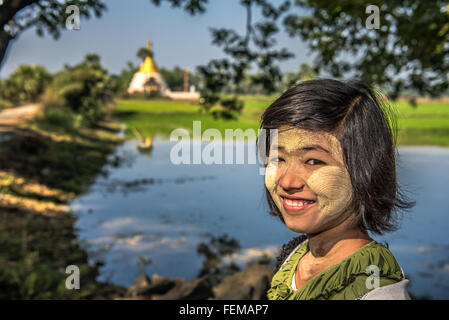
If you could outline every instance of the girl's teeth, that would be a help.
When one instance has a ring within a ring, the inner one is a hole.
[[[302,201],[300,201],[287,199],[285,200],[288,205],[293,206],[297,206],[299,207],[304,205],[305,203]]]

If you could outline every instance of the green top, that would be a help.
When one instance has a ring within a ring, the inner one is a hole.
[[[299,247],[290,257],[273,277],[270,288],[267,293],[268,299],[273,300],[351,300],[356,299],[372,290],[367,288],[367,279],[372,273],[366,270],[368,266],[373,265],[379,267],[379,287],[396,283],[404,279],[404,275],[400,266],[389,249],[375,241],[370,242],[347,257],[338,263],[327,268],[310,279],[302,286],[298,290],[294,291],[291,286],[295,270],[299,261],[309,250],[308,240],[306,240]],[[374,281],[368,280],[368,284],[372,284]]]

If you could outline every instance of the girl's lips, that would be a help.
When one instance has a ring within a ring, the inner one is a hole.
[[[289,199],[282,197],[281,198],[282,202],[285,210],[290,211],[294,211],[296,212],[304,210],[314,205],[315,205],[316,201],[311,200],[299,199]]]

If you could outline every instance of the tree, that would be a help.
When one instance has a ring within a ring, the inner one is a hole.
[[[300,66],[299,70],[297,73],[291,72],[286,75],[285,80],[285,84],[286,88],[289,88],[299,82],[311,80],[316,79],[318,75],[317,74],[316,70],[310,65],[306,63],[302,63]]]
[[[122,96],[126,96],[129,85],[135,73],[138,71],[139,67],[134,65],[131,61],[127,61],[127,67],[121,70],[120,74],[118,75],[113,75],[111,79],[115,82],[114,87],[114,93]]]
[[[360,79],[367,83],[390,87],[390,95],[393,99],[405,90],[417,90],[420,94],[439,95],[449,88],[449,6],[446,0],[423,1],[419,0],[297,0],[283,1],[279,7],[275,7],[266,0],[240,0],[247,13],[247,35],[254,36],[257,29],[264,31],[267,38],[277,32],[280,23],[291,37],[298,37],[307,42],[310,48],[316,55],[314,66],[317,72],[326,71],[336,78],[350,77]],[[277,77],[276,72],[272,67],[276,65],[272,58],[277,58],[277,54],[265,54],[248,50],[248,37],[242,37],[233,31],[221,32],[213,30],[213,43],[223,47],[223,51],[242,63],[227,64],[230,69],[237,67],[232,76],[235,82],[239,83],[240,70],[244,70],[253,56],[247,52],[258,55],[253,61],[266,61],[260,67],[266,76],[262,77],[259,82],[264,83],[268,92],[272,83],[271,79]],[[165,0],[175,7],[181,7],[192,15],[206,12],[207,0]],[[380,18],[379,29],[367,29],[366,21],[370,14],[366,14],[368,5],[374,5],[379,8]],[[260,7],[265,18],[270,18],[270,23],[264,23],[258,27],[252,23],[251,9],[253,5]],[[213,63],[205,67],[214,68],[222,72],[221,68],[216,68],[217,64]],[[262,44],[265,38],[255,37],[256,41]],[[151,0],[158,6],[163,0]],[[278,18],[283,14],[283,19]]]
[[[285,48],[276,49],[276,41],[275,37],[279,30],[276,23],[280,18],[289,8],[289,1],[284,1],[278,6],[271,5],[268,1],[262,0],[241,0],[240,2],[246,11],[246,27],[245,34],[240,34],[234,30],[222,28],[220,29],[211,28],[212,38],[212,44],[222,47],[228,58],[211,60],[208,65],[199,67],[200,74],[204,77],[205,83],[205,88],[211,87],[206,82],[212,82],[212,87],[218,87],[213,90],[222,89],[222,85],[230,81],[234,88],[234,100],[237,105],[237,100],[238,94],[242,92],[242,84],[245,79],[245,75],[252,67],[256,67],[259,71],[251,76],[252,83],[256,85],[260,85],[267,94],[276,91],[276,82],[282,79],[282,75],[277,63],[290,58],[294,55]],[[254,9],[259,9],[262,13],[263,19],[257,22],[253,22]],[[210,96],[218,92],[206,89],[205,96]],[[222,77],[222,81],[217,81],[217,76]],[[213,69],[221,71],[214,73]],[[237,110],[242,108],[234,108]]]
[[[164,78],[169,88],[173,91],[184,91],[184,79],[185,71],[181,68],[179,66],[175,66],[172,70],[163,67],[159,68],[159,72]],[[198,81],[199,76],[193,72],[189,72],[189,84],[198,87]]]
[[[202,100],[206,110],[220,100],[218,94],[230,82],[233,88],[234,98],[222,100],[222,106],[232,111],[241,111],[243,104],[238,101],[238,96],[242,91],[242,85],[245,80],[245,75],[253,66],[260,70],[251,77],[253,83],[262,87],[267,94],[276,91],[276,82],[281,80],[282,75],[277,62],[291,58],[294,55],[285,48],[277,50],[275,37],[279,30],[277,22],[290,6],[290,1],[283,1],[277,6],[271,4],[266,0],[241,0],[240,3],[246,12],[246,29],[243,35],[232,29],[220,28],[221,29],[211,28],[212,38],[212,43],[222,48],[227,57],[222,59],[213,59],[206,65],[198,67],[198,71],[203,80],[202,89]],[[183,6],[192,15],[204,12],[207,0],[169,0],[173,6],[178,7]],[[263,19],[257,22],[253,21],[254,10],[261,10]],[[157,5],[161,4],[161,0],[152,0]]]
[[[316,54],[315,68],[327,71],[334,77],[341,77],[348,74],[365,82],[390,87],[390,97],[395,98],[406,89],[436,97],[448,89],[449,81],[449,6],[446,0],[423,1],[419,0],[391,0],[387,1],[339,0],[332,1],[318,0],[295,0],[296,5],[308,11],[308,16],[289,15],[283,22],[291,36],[300,36],[309,43],[310,47]],[[365,22],[372,12],[366,8],[369,4],[376,5],[379,10],[379,29],[368,29]]]
[[[66,13],[66,10],[69,5],[74,5],[78,7],[80,17],[89,18],[93,12],[96,17],[100,17],[102,13],[106,8],[105,4],[99,0],[8,0],[1,1],[0,8],[0,68],[8,48],[12,41],[22,32],[34,26],[38,35],[42,37],[45,31],[56,39],[60,36],[62,30],[66,25],[66,21],[69,17],[71,13]]]
[[[43,103],[48,109],[55,108],[67,108],[77,114],[83,115],[86,120],[93,122],[101,118],[104,114],[104,107],[112,98],[115,84],[106,70],[101,65],[100,57],[96,54],[86,54],[84,60],[80,63],[74,66],[66,65],[64,69],[55,75],[51,85],[48,86],[43,96]]]
[[[15,104],[26,102],[36,102],[47,86],[51,82],[52,78],[51,74],[42,66],[36,65],[19,65],[7,79],[1,81],[0,88],[1,86],[0,97]]]
[[[136,54],[137,56],[138,57],[143,60],[148,57],[153,58],[153,51],[147,48],[143,47],[141,48],[139,48]]]

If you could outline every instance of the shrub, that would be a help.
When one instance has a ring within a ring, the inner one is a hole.
[[[243,110],[244,106],[244,102],[240,100],[239,100],[235,97],[231,98],[225,98],[220,101],[220,104],[229,111],[235,111],[239,113]]]
[[[19,65],[9,77],[1,82],[0,98],[1,98],[15,104],[27,102],[34,102],[38,101],[41,95],[52,79],[51,75],[44,67],[37,65]]]
[[[46,108],[43,114],[36,119],[36,122],[42,127],[49,129],[54,128],[63,129],[67,132],[73,132],[81,127],[86,124],[83,115],[74,113],[70,110],[58,107]]]
[[[87,120],[93,122],[103,117],[105,112],[105,106],[112,98],[112,90],[113,82],[106,70],[101,67],[100,59],[97,55],[91,54],[87,54],[83,62],[73,67],[66,66],[66,69],[56,74],[52,83],[47,89],[43,97],[44,106],[52,108],[56,107],[69,109],[75,113],[80,114]]]
[[[6,100],[0,99],[0,110],[13,107],[15,105],[11,102]]]

